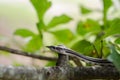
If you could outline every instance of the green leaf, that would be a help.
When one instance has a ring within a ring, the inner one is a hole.
[[[82,53],[86,55],[91,55],[91,50],[92,52],[93,48],[90,42],[89,42],[85,40],[81,40],[77,42],[71,47],[71,48],[76,51]]]
[[[84,7],[85,6],[80,6],[81,12],[83,14],[87,14],[91,12],[91,10]]]
[[[67,43],[73,39],[73,37],[74,37],[72,32],[68,29],[64,29],[62,30],[51,32],[54,36],[55,34],[55,36],[58,40],[59,41],[63,43]]]
[[[36,35],[31,31],[27,29],[18,29],[13,33],[16,35],[18,35],[25,38],[27,37],[34,36]]]
[[[51,4],[52,3],[47,0],[31,0],[31,4],[32,3],[34,7],[37,12],[37,14],[39,18],[39,20],[43,20],[44,15],[46,11],[50,8]]]
[[[120,44],[120,38],[117,38],[115,41],[115,43]]]
[[[111,25],[106,31],[105,37],[116,34],[120,34],[120,19],[114,19],[111,23]]]
[[[85,22],[79,22],[77,26],[76,32],[81,35],[84,35],[89,32],[98,32],[102,29],[100,29],[100,24],[96,21],[89,19]]]
[[[106,58],[109,54],[110,52],[108,46],[106,46],[106,42],[102,39],[100,38],[96,38],[96,39],[93,44],[94,44],[96,49],[98,53],[98,57],[101,58],[99,57]]]
[[[72,18],[71,18],[66,15],[60,15],[62,16],[57,16],[55,17],[49,22],[48,27],[49,28],[57,26],[57,25],[66,23],[72,20]]]
[[[85,35],[87,32],[87,31],[84,27],[84,23],[80,21],[77,26],[76,31],[77,33],[81,35]]]
[[[112,63],[113,61],[113,63],[120,72],[120,52],[119,54],[114,45],[110,45],[110,48],[111,52],[109,56],[108,57],[108,61],[109,59]]]
[[[40,37],[41,36],[33,36],[35,37],[31,37],[33,38],[26,44],[25,51],[32,52],[34,52],[40,49],[42,45],[42,41]]]

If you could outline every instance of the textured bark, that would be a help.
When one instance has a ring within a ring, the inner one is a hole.
[[[40,69],[41,68],[29,67],[21,67],[5,66],[0,66],[0,80],[76,80],[85,79],[83,80],[88,79],[116,79],[120,78],[120,75],[118,71],[113,67],[65,67],[67,68],[58,66],[54,67],[47,67]]]
[[[69,67],[69,63],[68,65],[69,61],[69,56],[67,55],[62,54],[58,54],[58,58],[56,64],[56,66],[65,67]]]

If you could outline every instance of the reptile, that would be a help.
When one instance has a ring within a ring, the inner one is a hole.
[[[87,62],[85,63],[89,63],[101,65],[113,65],[113,63],[112,62],[107,60],[108,59],[97,58],[86,56],[82,54],[70,49],[65,47],[66,46],[60,45],[56,46],[47,46],[50,50],[58,53],[67,55],[72,56],[74,56],[80,59],[81,60]]]

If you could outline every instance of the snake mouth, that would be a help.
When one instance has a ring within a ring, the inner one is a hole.
[[[50,50],[57,48],[54,46],[45,46],[50,49],[52,49]]]
[[[53,46],[46,46],[44,47],[50,48]]]

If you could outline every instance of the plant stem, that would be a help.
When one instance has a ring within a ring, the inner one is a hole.
[[[105,0],[103,0],[103,24],[104,22],[103,26],[104,24],[103,28],[104,30],[107,26],[107,13],[105,7]]]

